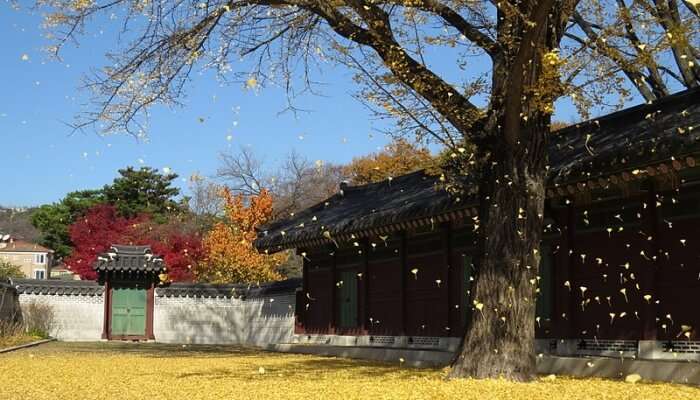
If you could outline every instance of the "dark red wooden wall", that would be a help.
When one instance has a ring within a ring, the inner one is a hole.
[[[334,285],[333,278],[333,267],[334,259],[329,250],[324,248],[308,254],[304,260],[304,280],[303,289],[305,305],[303,311],[302,321],[305,333],[329,333],[332,327],[332,320],[333,316],[332,307],[332,298]]]
[[[406,280],[406,334],[410,336],[447,336],[449,332],[448,309],[449,311],[448,287],[450,283],[448,273],[449,256],[447,238],[447,228],[436,231],[430,231],[408,234],[406,241],[406,267],[407,271]]]
[[[698,339],[700,316],[696,305],[700,303],[700,190],[691,188],[658,193],[651,186],[621,200],[588,201],[575,206],[572,202],[547,203],[547,229],[543,239],[551,265],[551,275],[546,287],[540,286],[541,296],[548,296],[549,302],[546,315],[538,315],[537,338],[649,339]],[[469,282],[465,274],[475,250],[473,228],[466,222],[454,222],[449,225],[441,225],[380,237],[376,236],[341,245],[308,250],[304,264],[304,290],[299,299],[297,332],[318,333],[426,336],[462,336],[472,311],[469,302]],[[334,297],[338,271],[352,271],[358,273],[358,327],[338,331]],[[693,328],[689,337],[683,335],[682,325]]]
[[[366,325],[370,334],[375,335],[401,335],[403,330],[403,318],[401,294],[402,288],[402,264],[401,243],[402,239],[400,235],[395,235],[390,237],[378,238],[379,237],[370,238],[368,252],[368,291],[367,296],[368,308]]]
[[[700,199],[695,191],[671,192],[659,197],[658,201],[662,206],[658,207],[660,213],[659,234],[659,260],[655,283],[655,287],[658,303],[656,313],[659,319],[656,325],[656,333],[659,338],[665,340],[700,340],[698,332],[700,328],[700,281]],[[682,326],[693,327],[689,337],[684,334]]]

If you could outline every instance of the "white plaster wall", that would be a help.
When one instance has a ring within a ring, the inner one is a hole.
[[[248,326],[246,340],[244,344],[261,347],[282,343],[291,343],[294,332],[294,319],[295,295],[292,293],[283,295],[269,296],[245,300],[247,314]]]
[[[155,297],[154,314],[154,335],[157,342],[185,344],[226,344],[265,347],[292,342],[294,323],[294,293],[289,293],[252,298],[244,300],[231,298]],[[20,294],[19,298],[20,306],[25,307],[32,301],[50,305],[54,315],[51,336],[63,341],[97,341],[101,339],[104,314],[103,295],[93,296]]]
[[[157,342],[191,344],[232,344],[263,347],[281,343],[291,343],[294,326],[294,294],[273,295],[243,300],[228,298],[156,297],[154,311],[154,334]]]
[[[60,340],[67,341],[97,341],[101,339],[103,324],[104,312],[103,295],[90,296],[86,295],[54,295],[20,294],[19,298],[20,306],[24,308],[31,302],[37,302],[49,305],[53,311],[53,322],[50,335]]]

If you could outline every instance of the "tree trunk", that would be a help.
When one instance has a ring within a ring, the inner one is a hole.
[[[495,162],[489,162],[481,173],[479,227],[479,249],[471,295],[473,311],[460,354],[453,363],[450,377],[496,378],[501,377],[511,380],[524,381],[532,380],[535,374],[534,336],[535,332],[535,310],[537,279],[540,256],[539,251],[543,221],[545,193],[546,134],[549,124],[549,118],[540,114],[540,118],[532,118],[520,128],[521,145],[513,151],[504,143],[496,145],[491,159]]]
[[[450,377],[501,378],[517,381],[529,381],[536,375],[536,358],[534,350],[536,298],[544,213],[548,135],[551,121],[551,106],[557,95],[559,78],[556,61],[559,57],[550,51],[558,48],[569,17],[578,1],[563,2],[555,7],[553,1],[520,2],[523,13],[531,16],[532,26],[499,10],[499,35],[509,46],[503,57],[494,59],[490,111],[482,127],[485,134],[480,145],[479,198],[479,242],[471,290],[472,312],[459,355],[454,359]]]

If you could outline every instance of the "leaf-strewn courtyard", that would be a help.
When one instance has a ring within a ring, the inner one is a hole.
[[[155,344],[103,343],[65,343],[56,342],[0,355],[0,399],[303,399],[481,399],[700,399],[700,388],[668,384],[628,383],[598,379],[544,378],[532,383],[521,384],[497,380],[483,381],[468,380],[446,381],[441,370],[403,368],[399,365],[381,364],[345,359],[264,352],[232,347],[208,346],[174,346]]]

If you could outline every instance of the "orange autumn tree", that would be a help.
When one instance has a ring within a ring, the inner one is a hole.
[[[203,243],[207,259],[198,267],[197,280],[215,283],[252,283],[278,280],[282,278],[281,274],[277,271],[279,265],[287,259],[286,253],[280,253],[272,255],[259,254],[253,246],[256,235],[255,229],[269,220],[272,213],[272,198],[268,190],[263,190],[259,195],[246,197],[242,195],[233,195],[229,189],[225,188],[220,192],[224,203],[225,217],[223,222],[218,222],[205,237]]]

